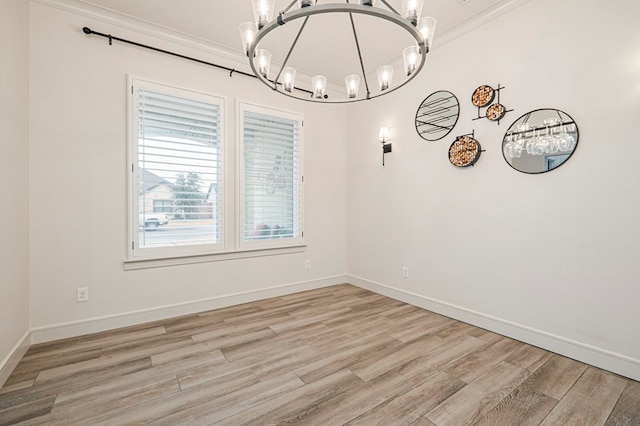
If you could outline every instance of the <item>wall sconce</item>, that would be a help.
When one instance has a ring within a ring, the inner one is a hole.
[[[381,127],[379,133],[379,141],[381,142],[382,146],[383,154],[382,163],[383,167],[385,165],[384,160],[384,154],[392,152],[392,144],[388,142],[388,128],[386,127]]]

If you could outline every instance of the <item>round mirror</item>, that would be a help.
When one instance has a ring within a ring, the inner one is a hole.
[[[577,125],[569,115],[557,109],[539,109],[527,113],[516,120],[505,133],[502,145],[503,156],[509,165],[520,172],[534,174],[547,172],[558,167],[568,160],[573,153],[577,145],[579,136]]]
[[[451,132],[457,122],[459,115],[459,104],[458,100],[454,94],[448,91],[438,91],[429,95],[421,104],[416,113],[415,124],[418,134],[424,139],[430,141],[435,141],[443,138]]]

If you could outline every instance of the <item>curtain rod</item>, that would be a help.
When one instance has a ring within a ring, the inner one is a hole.
[[[113,45],[113,40],[143,48],[158,52],[210,66],[227,71],[229,71],[229,76],[232,77],[234,73],[253,78],[258,78],[255,75],[217,64],[173,52],[122,38],[94,31],[88,27],[83,27],[82,31],[88,35],[96,35],[109,39],[109,45]],[[296,90],[308,93],[312,95],[314,92],[304,89],[294,87]],[[277,84],[281,84],[279,81]]]

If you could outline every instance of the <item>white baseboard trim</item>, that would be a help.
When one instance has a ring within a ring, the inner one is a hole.
[[[351,284],[433,312],[450,317],[547,350],[635,380],[640,382],[640,360],[540,330],[441,301],[408,291],[399,289],[349,274],[346,281]]]
[[[30,346],[31,331],[27,331],[23,336],[16,344],[5,358],[0,363],[0,389],[2,387],[9,377]]]
[[[319,279],[287,284],[204,299],[134,311],[41,327],[33,328],[31,332],[31,343],[35,344],[73,337],[166,319],[186,315],[202,312],[283,295],[346,283],[347,279],[346,274]]]

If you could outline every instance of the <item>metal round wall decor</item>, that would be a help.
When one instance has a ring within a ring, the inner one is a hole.
[[[430,141],[440,140],[449,134],[453,129],[458,121],[460,109],[459,101],[455,95],[449,91],[441,90],[430,94],[421,104],[416,112],[415,123],[416,130],[421,138]]]
[[[468,135],[464,135],[462,136],[458,136],[454,142],[451,145],[448,152],[449,160],[455,167],[466,167],[474,165],[478,160],[482,151],[479,142],[474,138]]]

